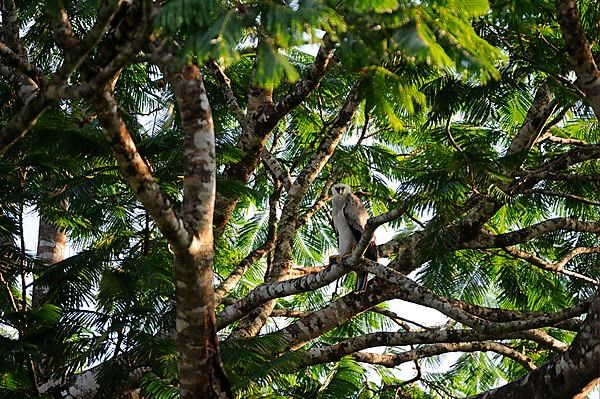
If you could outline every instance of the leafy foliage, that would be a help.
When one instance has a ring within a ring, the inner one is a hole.
[[[219,80],[204,65],[215,60],[229,77],[232,95],[243,110],[248,106],[248,91],[261,87],[280,99],[293,91],[312,70],[317,46],[332,43],[334,61],[313,91],[277,123],[265,146],[293,179],[297,178],[336,119],[348,94],[357,85],[361,103],[329,161],[301,201],[298,214],[310,216],[292,237],[292,269],[325,265],[338,248],[327,204],[311,214],[327,197],[332,182],[341,181],[353,186],[373,216],[404,206],[404,215],[388,224],[401,238],[418,234],[421,251],[414,259],[427,259],[411,277],[434,293],[476,305],[526,311],[555,312],[591,298],[595,287],[572,274],[600,278],[599,253],[592,251],[570,258],[561,274],[509,254],[505,247],[456,248],[460,238],[454,227],[471,214],[474,199],[489,198],[498,209],[478,227],[487,234],[503,235],[555,217],[598,221],[598,160],[594,156],[552,172],[547,178],[528,179],[527,174],[596,145],[600,136],[598,123],[568,77],[570,69],[551,1],[448,0],[444,1],[362,0],[169,0],[161,8],[152,33],[169,36],[181,45],[181,60],[201,66],[215,124],[218,195],[239,199],[223,235],[215,239],[215,287],[221,283],[250,255],[275,237],[275,222],[292,194],[280,189],[265,164],[257,166],[248,184],[222,176],[224,170],[247,156],[237,145],[245,129],[231,114]],[[97,398],[119,397],[125,390],[139,387],[144,398],[178,398],[177,354],[172,334],[175,329],[173,256],[158,230],[121,175],[92,108],[83,100],[66,100],[49,108],[27,136],[0,158],[0,397],[37,397],[36,383],[91,370],[100,386]],[[259,336],[247,339],[231,336],[239,321],[221,330],[222,356],[235,396],[239,398],[433,398],[472,395],[524,376],[527,370],[514,360],[487,353],[465,353],[447,369],[424,371],[419,384],[404,384],[398,373],[345,356],[326,364],[298,367],[308,352],[372,333],[408,329],[401,320],[367,310],[281,355],[268,356],[287,344],[277,331],[353,293],[353,273],[343,279],[315,290],[279,299],[276,309],[284,315],[271,317]],[[182,124],[173,93],[159,70],[141,54],[121,72],[115,88],[121,114],[145,162],[176,211],[182,204],[183,142]],[[82,37],[93,26],[100,2],[23,1],[17,11],[30,62],[46,74],[55,71],[62,55],[49,32],[60,5],[65,7],[77,36]],[[32,208],[47,224],[67,232],[73,254],[50,266],[26,250],[23,215]],[[575,247],[599,248],[597,233],[555,231],[515,246],[549,264],[557,264]],[[536,89],[545,83],[557,106],[528,154],[511,154],[506,151],[526,120]],[[250,261],[240,280],[219,305],[218,312],[266,282],[276,252]],[[521,338],[504,342],[540,365],[554,357],[547,347]],[[0,82],[0,124],[4,125],[22,107],[11,84]],[[595,39],[599,12],[591,1],[581,2],[583,29]],[[569,344],[575,333],[555,328],[544,329],[555,341]],[[32,287],[48,289],[41,303],[33,305]],[[389,347],[384,354],[402,354],[409,348]],[[75,74],[72,82],[83,82],[86,77]],[[42,371],[34,378],[31,365]]]

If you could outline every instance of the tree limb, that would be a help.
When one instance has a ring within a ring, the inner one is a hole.
[[[531,371],[537,368],[532,359],[525,355],[506,345],[492,341],[476,342],[442,343],[424,346],[416,349],[397,354],[383,354],[364,352],[356,352],[351,355],[356,361],[382,365],[388,367],[394,367],[407,362],[451,352],[494,352],[511,359],[519,363],[526,369]]]
[[[239,105],[233,92],[230,79],[216,61],[212,60],[205,65],[220,84],[224,95],[226,105],[234,118],[238,121],[242,129],[246,128],[246,115]]]
[[[493,248],[506,247],[529,241],[555,231],[562,230],[595,233],[600,233],[600,223],[581,221],[571,218],[556,218],[549,219],[522,229],[498,235],[482,234],[467,242],[460,244],[460,249],[471,248]]]
[[[522,398],[543,399],[576,398],[583,399],[586,391],[598,383],[600,372],[600,295],[596,293],[580,332],[576,336],[568,350],[563,352],[540,368],[531,372],[521,379],[484,393],[474,396],[473,399],[481,399]]]
[[[592,52],[581,23],[581,17],[575,0],[556,0],[556,6],[558,13],[558,20],[571,64],[578,78],[578,86],[585,92],[586,97],[594,111],[597,118],[600,118],[600,71],[598,71]]]
[[[517,258],[525,260],[537,267],[547,271],[556,272],[591,283],[598,286],[600,283],[594,279],[573,271],[565,270],[564,266],[577,255],[581,254],[600,253],[600,247],[578,247],[569,252],[564,258],[557,262],[548,262],[535,255],[520,250],[513,246],[510,246],[502,248],[508,253]]]

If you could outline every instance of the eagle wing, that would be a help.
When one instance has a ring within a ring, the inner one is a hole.
[[[364,228],[369,216],[361,200],[355,194],[347,194],[343,209],[344,215],[356,242],[360,241]]]
[[[344,215],[347,221],[356,243],[360,241],[365,226],[369,218],[369,215],[360,199],[355,194],[348,194],[343,209]],[[378,253],[377,246],[375,242],[375,237],[373,236],[365,252],[365,258],[377,261],[378,259]]]

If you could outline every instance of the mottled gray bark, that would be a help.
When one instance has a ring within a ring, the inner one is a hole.
[[[585,392],[598,383],[600,376],[600,294],[597,293],[591,305],[584,324],[567,351],[563,352],[540,368],[531,372],[525,377],[499,388],[474,396],[473,399],[491,399],[514,398],[545,399],[583,398]]]
[[[597,68],[592,52],[581,23],[581,17],[575,0],[555,0],[558,16],[558,21],[560,25],[567,52],[572,66],[578,78],[576,83],[586,95],[586,99],[592,107],[597,118],[600,118],[600,72]]]
[[[177,312],[176,320],[179,379],[179,386],[182,399],[203,398],[231,398],[232,394],[220,355],[220,347],[216,334],[214,304],[213,277],[213,218],[216,190],[216,161],[214,128],[210,106],[199,69],[196,65],[186,66],[176,71],[173,64],[162,66],[166,76],[172,85],[179,105],[184,133],[184,196],[182,208],[182,216],[186,229],[192,233],[193,237],[189,247],[174,247],[175,261]]]

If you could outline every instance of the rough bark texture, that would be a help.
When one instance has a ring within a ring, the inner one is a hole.
[[[184,195],[182,215],[186,228],[194,235],[188,248],[174,247],[175,257],[177,316],[176,321],[179,376],[181,399],[204,398],[232,398],[231,393],[220,355],[220,347],[217,339],[215,325],[213,278],[213,216],[216,187],[216,162],[214,129],[211,111],[200,71],[195,65],[185,66],[175,72],[172,64],[164,69],[173,87],[180,109],[184,133]]]
[[[575,0],[556,0],[556,6],[558,15],[558,19],[571,64],[578,78],[577,84],[586,95],[586,98],[592,107],[597,118],[600,118],[600,75],[587,39],[581,23],[581,17]]]
[[[519,398],[544,399],[582,398],[581,394],[597,383],[600,376],[600,293],[597,293],[592,303],[584,324],[569,348],[554,359],[538,369],[529,373],[525,378],[508,384],[500,388],[489,391],[473,397],[481,399]]]

